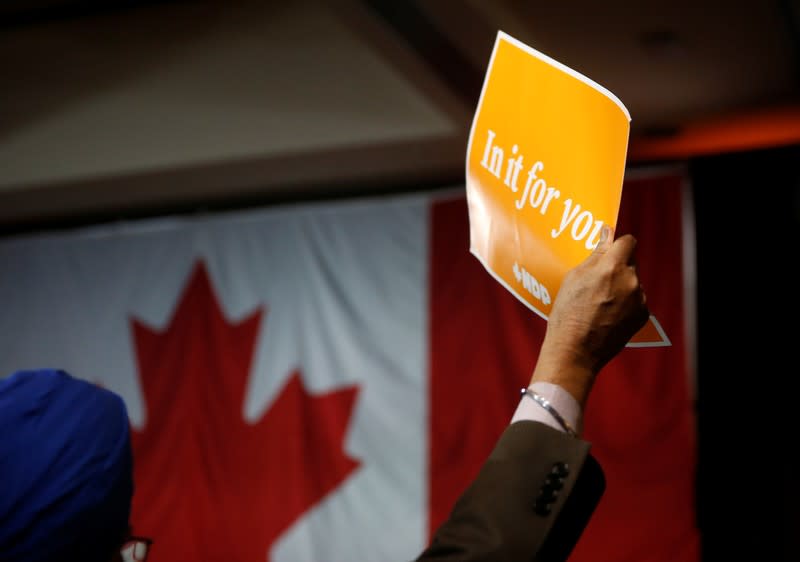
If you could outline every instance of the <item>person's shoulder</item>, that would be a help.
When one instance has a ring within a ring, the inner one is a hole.
[[[103,404],[111,408],[125,411],[125,404],[121,397],[114,392],[87,380],[77,377],[63,369],[56,368],[20,369],[0,379],[0,411],[4,405],[14,405],[16,409],[29,405],[33,407],[54,403],[58,403],[67,407],[90,403]]]
[[[0,379],[0,392],[31,393],[44,393],[56,391],[63,389],[91,389],[95,386],[87,381],[77,378],[63,369],[53,368],[41,368],[39,369],[28,369],[18,370]]]

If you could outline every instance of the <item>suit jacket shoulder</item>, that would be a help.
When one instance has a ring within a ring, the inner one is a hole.
[[[605,480],[600,466],[589,454],[590,444],[540,423],[531,421],[518,421],[506,429],[477,477],[456,503],[449,518],[436,532],[429,547],[417,558],[419,562],[447,560],[512,562],[518,560],[549,562],[566,560],[589,520],[605,488]]]

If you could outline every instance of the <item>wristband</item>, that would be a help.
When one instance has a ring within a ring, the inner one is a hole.
[[[527,396],[533,400],[550,414],[562,428],[566,433],[573,437],[577,437],[577,433],[571,426],[552,405],[549,401],[534,391],[530,388],[523,388],[521,391],[522,397]]]

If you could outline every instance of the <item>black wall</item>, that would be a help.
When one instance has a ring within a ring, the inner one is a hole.
[[[800,505],[798,461],[800,438],[796,431],[800,405],[795,396],[800,370],[800,344],[798,324],[800,233],[800,146],[695,159],[690,163],[697,231],[697,359],[699,460],[697,485],[698,517],[703,540],[703,560],[800,561]]]

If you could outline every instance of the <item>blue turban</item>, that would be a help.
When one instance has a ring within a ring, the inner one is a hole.
[[[124,403],[118,395],[58,370],[19,371],[0,381],[0,559],[4,562],[44,562],[72,560],[108,560],[127,530],[133,487],[129,421]]]

